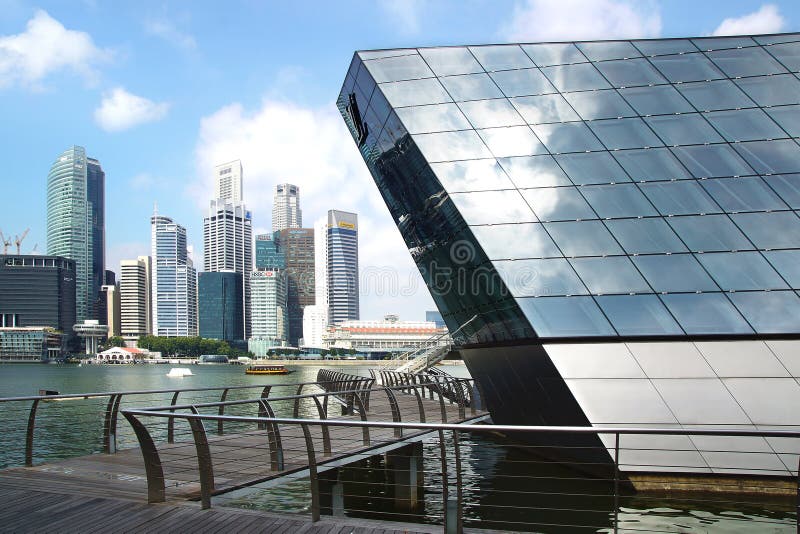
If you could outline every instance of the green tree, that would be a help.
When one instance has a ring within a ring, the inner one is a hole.
[[[124,347],[125,343],[124,339],[120,336],[112,336],[108,338],[105,344],[106,347]]]

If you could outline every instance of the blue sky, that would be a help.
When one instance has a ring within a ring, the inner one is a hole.
[[[800,30],[800,3],[794,0],[768,2],[661,0],[392,0],[323,2],[233,1],[132,2],[100,0],[39,2],[0,0],[0,135],[4,157],[0,229],[9,236],[31,228],[22,251],[46,251],[45,219],[46,177],[55,156],[73,144],[82,145],[106,170],[107,264],[118,272],[119,260],[149,252],[149,216],[156,201],[159,210],[187,227],[197,263],[202,266],[202,214],[212,192],[211,169],[214,164],[241,158],[244,168],[245,198],[253,212],[256,232],[270,228],[272,187],[281,181],[299,184],[305,227],[332,208],[359,212],[362,277],[362,318],[376,318],[393,311],[405,319],[422,319],[433,304],[376,189],[335,110],[334,102],[354,50],[360,49],[523,41],[700,35],[792,31]]]

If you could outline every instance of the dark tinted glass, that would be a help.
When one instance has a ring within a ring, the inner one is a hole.
[[[537,156],[502,158],[498,160],[518,188],[528,188],[567,185],[571,184],[569,179],[551,156],[547,155]]]
[[[789,106],[785,106],[777,107],[766,110],[770,117],[776,121],[780,126],[789,136],[800,137],[800,106],[796,105],[791,105]]]
[[[733,179],[715,179],[703,181],[703,185],[720,206],[727,212],[752,211],[763,211],[789,209],[787,205],[758,177],[746,177]]]
[[[767,75],[782,73],[787,71],[779,63],[760,47],[751,47],[753,48],[714,51],[707,54],[719,67],[724,72],[730,77],[737,77]]]
[[[604,148],[583,122],[573,122],[572,123],[554,124],[542,124],[531,127],[541,141],[549,150],[553,154],[572,152],[578,152],[602,150]]]
[[[734,253],[709,253],[696,255],[699,260],[721,288],[728,291],[778,289],[788,289],[787,285],[776,272],[758,252],[736,252]]]
[[[629,58],[633,58],[641,56],[639,52],[630,42],[624,41],[608,41],[604,42],[586,42],[577,44],[578,48],[583,52],[586,57],[592,61],[598,61]]]
[[[752,330],[744,319],[722,293],[702,293],[700,294],[674,294],[662,295],[661,298],[686,332],[692,334],[752,333]]]
[[[644,55],[661,55],[676,54],[690,52],[696,52],[697,48],[689,40],[683,39],[671,39],[667,40],[648,40],[634,41],[633,43]]]
[[[691,251],[696,252],[749,250],[754,248],[748,240],[736,227],[726,215],[707,215],[705,216],[673,217],[668,220],[669,223]]]
[[[732,109],[753,107],[755,105],[751,99],[730,80],[717,80],[709,82],[701,82],[681,84],[677,86],[679,91],[700,111]]]
[[[631,259],[656,292],[676,292],[719,291],[719,287],[715,283],[691,254],[674,254],[670,255],[653,255],[637,256]]]
[[[604,90],[600,91],[577,92],[565,94],[565,97],[582,118],[588,120],[636,116],[636,112],[629,106],[615,90]]]
[[[730,298],[758,333],[771,333],[794,332],[800,331],[800,298],[792,291],[773,291],[771,292],[747,292],[730,294]]]
[[[605,227],[600,221],[581,221],[579,222],[558,222],[545,224],[546,228],[565,256],[597,256],[617,254],[621,254],[622,250]]]
[[[792,140],[777,140],[773,141],[762,141],[738,143],[733,146],[759,174],[775,174],[800,172],[800,146]]]
[[[580,64],[555,66],[549,67],[544,67],[542,71],[559,91],[577,91],[608,88],[609,85],[593,65],[588,63],[582,63]]]
[[[672,146],[711,143],[717,143],[723,140],[700,114],[690,113],[691,114],[656,116],[644,119],[666,144]]]
[[[596,299],[598,303],[619,334],[623,336],[664,335],[681,335],[683,331],[658,298],[654,295],[615,295],[613,296],[601,296]]]
[[[800,288],[800,250],[783,250],[763,253],[766,258],[792,288],[796,289]]]
[[[692,39],[693,43],[701,50],[706,51],[728,49],[753,46],[756,44],[750,37],[709,37],[705,38],[700,38]]]
[[[786,133],[760,109],[744,109],[742,110],[710,112],[704,115],[713,126],[730,142],[771,139],[787,137]]]
[[[566,259],[550,259],[503,261],[495,261],[493,264],[514,297],[537,296],[556,296],[587,295],[588,291],[571,267]]]
[[[717,213],[722,212],[714,201],[696,181],[685,180],[673,182],[653,182],[640,185],[641,189],[653,203],[661,214],[666,216],[677,215],[687,215]]]
[[[554,93],[556,90],[543,74],[536,68],[529,69],[515,70],[489,73],[491,77],[507,97]]]
[[[689,54],[655,57],[651,59],[652,63],[659,69],[670,82],[686,82],[718,79],[726,77],[707,57],[701,53],[690,53]]]
[[[522,49],[531,57],[536,64],[540,66],[557,65],[584,62],[588,60],[584,56],[572,43],[553,43],[549,44],[544,44],[522,45]]]
[[[792,212],[773,212],[771,213],[743,213],[730,215],[733,220],[752,241],[760,249],[800,248],[800,219]]]
[[[559,155],[556,159],[572,181],[577,185],[610,183],[630,181],[622,167],[606,152],[598,152],[595,153]]]
[[[787,68],[794,72],[800,71],[800,42],[790,42],[792,43],[778,44],[774,45],[767,48],[768,52],[771,54]]]
[[[540,221],[560,221],[598,218],[575,187],[558,187],[553,188],[526,189],[521,191],[522,195],[528,202]]]
[[[606,319],[591,297],[576,296],[568,297],[523,298],[516,300],[540,337],[581,337],[612,336],[616,333]]]
[[[616,87],[628,87],[666,83],[666,80],[650,64],[647,60],[641,58],[635,59],[612,61],[608,61],[597,63],[597,67],[612,85]]]
[[[646,219],[633,219],[613,220],[605,221],[606,225],[623,247],[628,254],[642,254],[682,252],[687,250],[681,241],[668,225],[661,218],[648,218]]]
[[[628,173],[633,181],[639,181],[678,180],[692,178],[690,174],[667,148],[650,148],[652,149],[618,151],[613,154],[616,159]]]
[[[601,218],[613,218],[636,217],[658,215],[653,207],[639,190],[635,184],[620,184],[584,186],[581,191],[591,205]]]
[[[757,103],[763,106],[768,106],[800,103],[800,81],[794,76],[789,74],[766,77],[759,77],[736,80],[735,83]]]
[[[589,125],[609,150],[663,146],[663,144],[643,121],[638,118],[629,118],[627,119],[601,120],[589,122]]]
[[[694,177],[702,178],[753,175],[753,171],[742,158],[728,145],[709,145],[707,146],[694,146],[671,149],[674,153]]]
[[[485,226],[475,226],[470,229],[489,259],[511,259],[556,257],[561,255],[541,224],[512,224]]]
[[[652,292],[650,288],[627,257],[618,256],[617,257],[581,258],[570,259],[571,263],[592,294],[613,294],[646,293]]]
[[[791,174],[787,175],[776,175],[764,177],[765,182],[793,209],[800,209],[800,174]]]
[[[629,88],[620,90],[620,94],[624,97],[637,112],[642,115],[655,115],[675,113],[682,113],[694,111],[691,105],[672,86],[666,85],[661,86]]]

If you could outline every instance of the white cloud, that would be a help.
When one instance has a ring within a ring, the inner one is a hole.
[[[51,73],[64,70],[75,72],[89,82],[94,82],[97,76],[96,65],[107,61],[112,55],[109,50],[98,48],[88,33],[67,29],[43,10],[37,10],[34,15],[28,22],[25,31],[18,34],[0,37],[0,88],[17,84],[40,90],[42,81]]]
[[[425,0],[381,0],[379,5],[384,12],[391,27],[395,28],[400,32],[407,35],[414,35],[419,33],[421,29],[421,21],[425,5]]]
[[[120,86],[108,93],[104,93],[102,102],[94,113],[95,122],[103,129],[110,132],[121,131],[143,123],[156,121],[165,117],[169,109],[169,103],[158,103],[130,93]]]
[[[152,19],[145,21],[144,28],[147,33],[154,36],[159,37],[176,46],[188,50],[194,50],[197,45],[196,41],[192,35],[180,30],[170,21],[164,18]]]
[[[782,31],[786,24],[784,19],[777,8],[774,4],[763,4],[759,10],[736,18],[725,18],[712,34],[717,36],[726,35],[756,34],[761,33],[776,33]]]
[[[557,40],[582,40],[599,39],[657,37],[661,31],[661,16],[657,5],[653,1],[615,0],[528,0],[515,5],[512,19],[500,32],[507,41],[523,42]]]
[[[204,209],[213,194],[212,168],[221,162],[242,159],[244,194],[249,209],[253,212],[255,228],[270,228],[274,186],[287,181],[299,186],[304,226],[309,227],[330,209],[354,210],[359,216],[359,253],[362,278],[368,273],[372,278],[370,284],[362,284],[361,315],[365,318],[376,318],[393,311],[408,319],[422,319],[424,310],[435,308],[401,237],[352,139],[335,107],[309,108],[285,101],[265,99],[257,110],[248,110],[238,103],[231,104],[202,119],[196,150],[197,181],[187,189],[199,209]],[[405,288],[410,297],[399,294]],[[382,281],[375,282],[376,273]]]

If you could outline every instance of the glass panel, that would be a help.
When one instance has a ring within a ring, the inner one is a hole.
[[[633,41],[633,44],[646,55],[659,55],[676,54],[690,52],[696,52],[697,48],[689,40],[681,39],[671,39],[667,40],[649,40]]]
[[[764,106],[769,106],[791,104],[796,104],[800,103],[800,80],[790,74],[765,77],[760,77],[736,80],[735,83],[751,97],[758,104]]]
[[[793,288],[797,289],[800,288],[800,250],[784,250],[780,251],[764,252],[763,254],[772,265],[789,284]]]
[[[483,66],[485,70],[490,71],[526,68],[533,67],[534,64],[518,45],[506,45],[502,46],[481,46],[469,47],[469,49],[477,59]]]
[[[668,146],[711,143],[721,142],[722,138],[711,127],[700,114],[692,113],[691,114],[650,117],[645,120],[655,131]]]
[[[580,221],[578,222],[566,222],[548,223],[544,225],[553,239],[565,255],[569,257],[578,256],[596,256],[621,254],[622,250],[605,227],[600,221]]]
[[[535,216],[518,191],[483,191],[485,192],[453,193],[450,197],[466,222],[471,225],[525,222],[536,222]]]
[[[759,249],[800,248],[800,219],[793,212],[773,212],[771,213],[746,213],[730,215],[732,219]]]
[[[566,260],[557,258],[553,259],[497,261],[492,263],[514,297],[520,297],[587,295],[588,291]]]
[[[646,219],[634,219],[612,220],[604,222],[628,254],[644,254],[685,252],[687,249],[668,225],[660,218],[648,218]]]
[[[623,256],[617,257],[585,258],[570,259],[571,263],[592,294],[617,294],[640,293],[651,293],[652,291],[627,257]]]
[[[577,152],[597,150],[601,150],[604,148],[584,123],[564,123],[532,126],[533,130],[550,152],[556,154],[566,152]]]
[[[539,337],[581,337],[614,336],[615,332],[603,315],[591,297],[575,296],[577,297],[555,297],[516,299]]]
[[[434,72],[439,76],[478,73],[484,71],[467,48],[459,47],[451,47],[449,48],[427,48],[419,49],[419,52]]]
[[[470,124],[454,103],[445,104],[402,108],[395,109],[397,114],[410,134],[471,129]]]
[[[631,58],[642,56],[628,41],[606,41],[604,42],[591,42],[577,43],[576,46],[592,61],[596,61]]]
[[[746,109],[745,110],[725,111],[714,112],[705,114],[710,123],[730,142],[783,138],[788,137],[761,109]]]
[[[552,156],[547,155],[539,156],[507,158],[500,159],[499,162],[509,175],[518,188],[535,187],[543,187],[565,185],[571,185],[570,181],[561,169],[556,163]]]
[[[665,148],[650,148],[652,149],[617,151],[613,155],[634,181],[678,180],[691,178],[691,174],[686,170],[669,150]]]
[[[800,34],[796,33],[783,33],[785,34],[765,35],[754,36],[753,39],[760,44],[765,45],[776,43],[786,43],[796,41],[800,41]]]
[[[471,130],[465,131],[424,134],[418,134],[414,136],[414,140],[428,162],[446,161],[464,159],[474,159],[487,158],[492,156],[476,133]]]
[[[734,253],[722,253],[698,254],[697,257],[702,264],[723,290],[728,291],[778,289],[784,289],[788,288],[786,284],[777,273],[758,252],[736,252]]]
[[[663,146],[663,144],[641,119],[637,118],[630,118],[628,119],[621,119],[594,121],[590,123],[590,127],[610,150],[633,148],[643,148],[655,146]]]
[[[658,84],[666,83],[666,80],[650,64],[646,59],[638,59],[601,62],[596,65],[599,70],[608,80],[614,87],[625,87]]]
[[[559,91],[576,91],[608,88],[610,87],[593,65],[588,63],[556,66],[542,68],[542,71]]]
[[[546,153],[546,148],[542,145],[528,126],[518,126],[516,127],[498,128],[479,130],[478,132],[496,157],[507,157],[533,155]]]
[[[760,47],[751,47],[753,48],[727,50],[708,52],[708,57],[712,59],[719,67],[724,72],[730,77],[739,77],[765,75],[777,74],[786,72],[786,69],[782,67],[779,63]]]
[[[552,187],[550,188],[528,189],[520,191],[532,208],[540,221],[558,221],[588,219],[598,218],[575,187]]]
[[[394,57],[364,61],[363,65],[367,68],[372,75],[376,83],[431,77],[434,75],[419,55],[410,55],[406,56]]]
[[[503,171],[499,164],[493,159],[435,163],[430,165],[442,185],[448,193],[459,192],[508,189],[513,189],[514,186]]]
[[[741,143],[737,143],[734,147],[759,174],[770,174],[793,173],[800,171],[800,147],[793,140],[776,140],[774,141],[764,141]]]
[[[624,184],[586,186],[581,188],[582,193],[601,218],[612,218],[635,217],[658,215],[655,210],[634,184],[629,184]]]
[[[696,181],[688,181],[665,182],[653,182],[640,185],[641,189],[653,203],[661,214],[666,216],[717,213],[722,212],[714,201]]]
[[[710,37],[706,38],[697,38],[692,40],[695,45],[701,50],[707,51],[714,50],[728,49],[740,47],[754,46],[756,44],[750,37]]]
[[[391,112],[391,108],[380,90],[374,91],[373,92],[369,105],[368,112],[373,112],[378,120],[377,124],[383,125]]]
[[[795,333],[800,331],[800,297],[790,291],[774,291],[770,292],[751,292],[730,294],[730,298],[755,329],[757,333]]]
[[[506,98],[501,99],[472,101],[470,102],[463,102],[459,104],[461,109],[475,128],[486,128],[508,126],[524,125],[525,121]]]
[[[583,119],[588,120],[627,117],[635,116],[636,112],[629,106],[615,90],[604,90],[602,91],[595,91],[571,93],[565,94],[564,96],[580,115]]]
[[[559,257],[561,254],[541,224],[512,224],[485,226],[476,226],[469,228],[490,260],[503,259],[515,259],[545,257]]]
[[[405,81],[382,84],[378,86],[390,104],[395,108],[405,106],[444,103],[453,101],[437,79],[433,78],[428,79]]]
[[[575,185],[614,183],[630,181],[624,170],[620,166],[607,152],[561,155],[555,158]]]
[[[787,175],[777,175],[764,177],[769,186],[775,190],[788,205],[794,209],[800,209],[800,174],[789,174]]]
[[[740,232],[727,216],[721,215],[708,215],[704,216],[678,217],[670,218],[668,222],[690,250],[696,252],[750,250],[754,248],[744,235]]]
[[[644,335],[680,335],[684,332],[655,295],[618,295],[616,296],[601,296],[596,299],[598,303],[621,336],[629,335],[633,336]]]
[[[576,121],[580,119],[561,95],[554,94],[552,95],[533,96],[510,99],[513,104],[524,118],[528,124],[534,124],[556,122]]]
[[[717,80],[715,81],[681,84],[677,86],[678,90],[700,111],[746,108],[753,107],[753,102],[734,83],[729,80]]]
[[[753,175],[754,173],[742,158],[728,145],[711,145],[707,146],[696,146],[676,148],[671,150],[695,177],[700,178]]]
[[[677,319],[680,324],[689,335],[696,334],[727,334],[752,333],[752,330],[732,304],[720,293],[703,293],[701,294],[670,294],[661,296],[662,300]]]
[[[748,177],[746,178],[705,180],[702,184],[726,212],[753,211],[766,211],[788,209],[787,205],[758,177]]]
[[[523,50],[531,57],[536,64],[540,66],[556,65],[585,62],[586,58],[572,43],[553,43],[546,44],[522,45]]]
[[[529,69],[495,72],[490,73],[490,76],[500,88],[505,95],[510,97],[551,93],[557,92],[556,90],[543,74],[537,68]]]
[[[481,99],[502,98],[503,94],[486,73],[439,78],[441,82],[455,101],[476,100]]]
[[[779,44],[771,46],[766,50],[775,57],[785,66],[790,70],[794,72],[800,71],[800,42],[791,42],[793,43]]]
[[[398,49],[380,50],[358,51],[357,54],[362,60],[377,59],[387,57],[411,55],[416,55],[418,50],[411,48],[413,49]]]
[[[790,136],[796,137],[800,137],[800,106],[793,105],[791,106],[784,106],[765,110]]]
[[[690,104],[671,86],[667,85],[661,86],[620,89],[620,93],[640,115],[655,115],[675,113],[684,113],[694,111]]]
[[[675,254],[671,255],[657,255],[635,256],[632,260],[656,292],[696,292],[700,291],[707,292],[719,291],[719,288],[691,254]]]
[[[701,53],[691,53],[689,54],[655,57],[651,59],[652,62],[670,82],[683,82],[709,80],[724,78],[727,77],[706,57]]]

